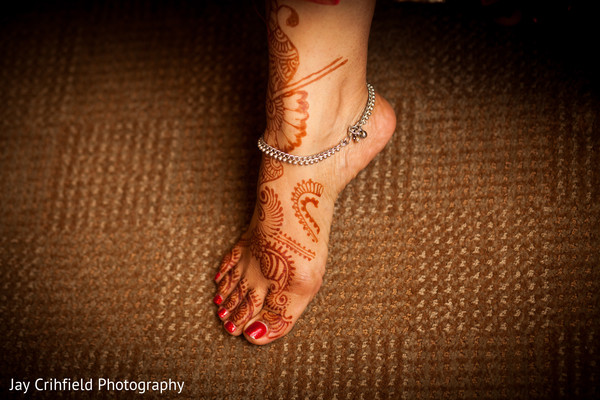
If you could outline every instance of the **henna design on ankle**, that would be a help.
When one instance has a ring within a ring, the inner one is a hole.
[[[319,202],[317,198],[309,196],[310,194],[320,197],[324,189],[322,185],[309,179],[307,182],[303,180],[294,188],[294,192],[292,195],[292,206],[295,211],[295,214],[303,228],[314,243],[318,242],[318,235],[320,231],[320,227],[307,210],[307,204],[310,203],[317,209]]]
[[[276,180],[283,176],[283,163],[280,161],[272,157],[263,157],[264,162],[261,169],[261,182],[267,182]]]
[[[341,57],[337,58],[319,70],[293,82],[300,63],[298,51],[280,25],[279,20],[286,9],[289,13],[284,23],[289,27],[296,27],[299,23],[299,16],[295,9],[286,5],[279,5],[276,0],[271,0],[270,5],[268,25],[269,57],[269,68],[270,78],[266,101],[267,123],[265,139],[273,143],[275,147],[287,153],[301,145],[302,139],[306,134],[306,122],[309,116],[308,111],[309,105],[307,99],[308,93],[301,89],[320,79],[346,64],[348,60]],[[283,166],[281,161],[267,157],[264,164],[263,183],[277,179],[283,175]],[[284,136],[283,143],[279,143],[277,133],[284,132],[284,126],[291,128],[294,133],[290,136]]]

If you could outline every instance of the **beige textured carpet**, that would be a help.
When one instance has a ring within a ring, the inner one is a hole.
[[[266,68],[264,27],[249,2],[136,2],[119,5],[108,2],[68,5],[52,2],[3,13],[0,33],[0,239],[1,391],[6,394],[15,380],[62,379],[152,381],[185,381],[183,391],[147,392],[147,398],[307,399],[466,398],[592,398],[599,395],[599,274],[600,161],[597,87],[583,61],[567,42],[555,46],[545,28],[502,28],[472,13],[445,6],[382,3],[376,14],[371,38],[369,80],[392,103],[400,119],[392,142],[345,190],[337,202],[325,284],[290,335],[264,348],[225,334],[215,314],[213,277],[222,255],[235,241],[252,213],[258,153],[254,143],[263,127]],[[38,397],[139,397],[135,391],[95,389],[91,391],[28,391]]]

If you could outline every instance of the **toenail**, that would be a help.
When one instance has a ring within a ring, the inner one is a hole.
[[[221,276],[220,272],[218,272],[215,277],[214,280],[217,281],[220,277]]]
[[[267,329],[266,325],[262,322],[260,321],[256,321],[253,323],[246,329],[245,333],[249,336],[254,339],[258,339],[260,338],[266,333]]]
[[[213,301],[216,305],[220,305],[222,303],[223,299],[221,295],[217,294],[213,299]]]
[[[224,326],[226,330],[230,333],[233,333],[236,329],[236,328],[235,324],[230,321],[227,321]]]
[[[221,308],[218,312],[218,316],[221,318],[225,318],[229,313],[227,309],[223,308]]]

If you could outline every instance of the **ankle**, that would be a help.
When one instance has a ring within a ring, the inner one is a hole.
[[[348,127],[354,124],[360,119],[368,98],[366,83],[363,79],[336,79],[316,83],[306,90],[298,91],[291,95],[280,99],[281,103],[275,105],[280,111],[272,113],[267,112],[267,129],[265,133],[265,141],[275,147],[289,153],[299,155],[307,155],[317,153],[338,143],[347,133]],[[270,106],[268,98],[267,103],[267,110]]]

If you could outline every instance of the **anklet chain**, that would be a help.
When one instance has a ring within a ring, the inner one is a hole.
[[[356,142],[367,137],[367,132],[362,128],[367,122],[374,108],[375,102],[375,92],[373,86],[367,82],[368,96],[368,100],[360,120],[355,124],[349,127],[347,136],[342,139],[338,144],[322,152],[307,156],[299,156],[290,154],[277,149],[267,144],[262,135],[258,141],[258,148],[267,155],[283,162],[295,165],[310,165],[326,159],[338,152],[344,147],[349,144],[351,140]]]

